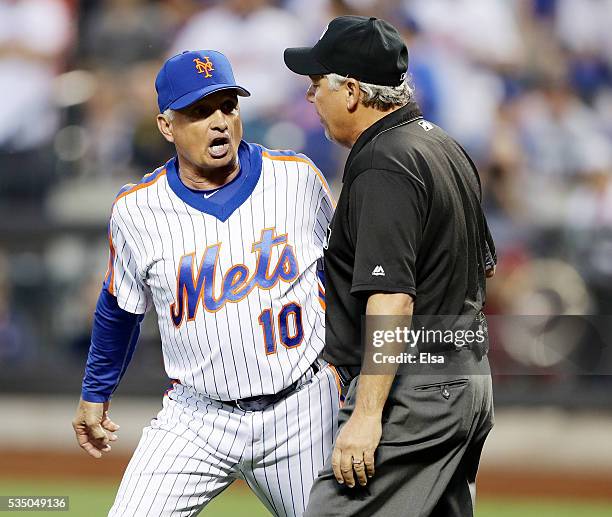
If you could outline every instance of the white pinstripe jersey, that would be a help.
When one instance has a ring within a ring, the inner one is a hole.
[[[241,183],[229,203],[218,205],[185,187],[178,177],[176,157],[146,177],[138,184],[124,186],[114,203],[109,227],[110,257],[105,286],[116,297],[121,308],[132,313],[143,313],[153,304],[157,313],[167,375],[211,398],[230,400],[278,392],[302,376],[322,350],[324,342],[324,292],[318,269],[322,261],[325,233],[333,211],[329,189],[322,175],[307,157],[288,151],[278,152],[242,142],[239,148]]]

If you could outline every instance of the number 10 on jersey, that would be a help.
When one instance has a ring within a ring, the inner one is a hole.
[[[302,321],[302,311],[301,306],[294,302],[290,302],[282,307],[282,308],[275,319],[272,309],[266,309],[259,316],[258,321],[262,328],[266,352],[268,355],[276,353],[277,348],[276,337],[278,335],[280,342],[288,349],[297,348],[301,343],[304,336]]]

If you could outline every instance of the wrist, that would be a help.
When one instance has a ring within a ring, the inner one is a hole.
[[[89,391],[84,388],[81,393],[81,398],[84,402],[97,403],[107,403],[111,398],[107,395]]]
[[[354,408],[353,414],[359,418],[366,419],[375,419],[380,420],[382,419],[383,407],[377,408],[379,407],[367,407],[356,405],[355,410]]]

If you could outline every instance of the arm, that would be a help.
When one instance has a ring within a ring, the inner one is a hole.
[[[393,373],[379,374],[360,374],[356,397],[355,414],[381,417],[387,398],[397,370],[397,365],[394,365]],[[379,293],[371,295],[368,299],[366,310],[366,316],[411,316],[413,311],[413,300],[411,296],[402,293],[392,294]],[[372,356],[376,350],[370,342],[366,340],[364,351],[364,359]]]
[[[359,376],[355,406],[353,413],[338,435],[332,457],[332,465],[337,481],[351,487],[355,485],[354,472],[360,485],[365,487],[368,478],[374,476],[374,453],[382,435],[382,413],[395,377],[397,365],[392,372],[381,374],[363,374]],[[413,300],[410,295],[402,293],[375,293],[367,299],[366,316],[411,316],[413,311]],[[373,355],[375,349],[367,339],[364,344],[364,361]]]
[[[135,349],[143,315],[129,313],[118,306],[117,299],[104,288],[99,297],[94,317],[91,343],[82,388],[82,394],[73,423],[78,444],[89,454],[95,458],[100,458],[103,452],[111,451],[109,442],[118,439],[114,433],[120,428],[108,418],[109,400],[126,370]]]
[[[363,173],[352,183],[348,217],[350,234],[355,245],[355,255],[351,291],[354,296],[367,297],[366,316],[386,316],[383,324],[393,326],[394,316],[404,319],[412,314],[413,299],[416,295],[416,263],[422,236],[422,229],[428,204],[426,188],[415,177],[384,170],[372,170]],[[355,485],[355,473],[359,484],[366,485],[368,476],[374,476],[374,452],[378,446],[382,431],[382,413],[396,373],[396,365],[388,364],[375,375],[360,374],[358,381],[353,413],[338,435],[332,457],[332,464],[337,481],[351,487]],[[363,345],[362,372],[373,371],[363,367],[372,363],[372,344],[366,338],[363,343],[355,343],[355,347]],[[384,274],[373,274],[379,268],[383,270]]]

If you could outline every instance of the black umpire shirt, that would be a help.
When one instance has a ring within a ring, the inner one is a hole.
[[[412,102],[380,119],[361,134],[350,152],[344,171],[343,186],[335,213],[330,225],[325,253],[326,293],[326,340],[324,358],[337,366],[359,366],[362,358],[361,319],[365,312],[368,295],[375,293],[406,293],[414,297],[414,315],[476,315],[483,307],[485,296],[485,270],[494,264],[495,251],[481,206],[481,190],[477,171],[465,151],[441,129],[424,119],[417,105]]]

